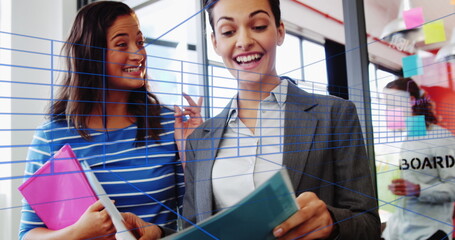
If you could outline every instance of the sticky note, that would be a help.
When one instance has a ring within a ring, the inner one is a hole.
[[[455,5],[455,0],[451,0],[451,4],[454,5]]]
[[[424,24],[423,10],[420,6],[420,8],[415,8],[405,11],[403,11],[403,17],[406,27],[406,29],[412,29],[416,27],[420,26]]]
[[[428,23],[427,23],[423,25],[423,30],[425,38],[425,44],[437,43],[438,42],[446,41],[446,37],[443,19]]]
[[[406,127],[408,136],[411,137],[426,136],[427,134],[426,130],[425,117],[424,115],[419,115],[417,116],[411,116],[406,118]]]
[[[404,129],[406,125],[405,124],[404,114],[402,109],[394,108],[390,109],[389,108],[386,112],[386,118],[387,128],[393,130],[397,130]]]
[[[402,59],[403,69],[403,73],[404,77],[409,77],[423,74],[422,60],[417,56],[419,55],[412,55],[410,56],[405,57]]]

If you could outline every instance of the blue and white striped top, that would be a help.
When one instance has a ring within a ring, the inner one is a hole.
[[[25,176],[30,176],[37,170],[57,151],[66,143],[69,143],[79,160],[87,160],[95,174],[109,196],[115,203],[120,212],[131,212],[139,216],[145,221],[176,230],[176,221],[177,217],[172,211],[181,211],[184,189],[184,183],[183,170],[179,159],[174,137],[174,112],[163,106],[161,113],[163,130],[160,136],[160,140],[148,139],[145,146],[134,147],[137,128],[136,124],[118,130],[106,132],[100,132],[93,130],[88,130],[92,138],[89,142],[82,138],[73,126],[68,126],[66,120],[51,121],[36,130],[33,140],[28,152]],[[21,240],[29,230],[38,227],[46,227],[27,203],[23,199],[23,205],[19,236]]]

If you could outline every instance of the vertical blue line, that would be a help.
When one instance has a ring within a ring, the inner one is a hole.
[[[54,113],[55,115],[54,110],[54,58],[54,50],[53,52],[54,46],[54,40],[51,40],[50,43],[50,49],[51,53],[50,57],[51,57],[50,62],[51,76],[50,81],[51,79],[51,89],[50,93],[51,97],[50,96],[51,101],[50,110],[49,114],[51,115],[50,117],[51,123],[52,121]],[[50,137],[50,153],[52,157],[53,151],[53,141],[54,141],[52,128],[51,126]],[[54,173],[54,165],[55,161],[51,161],[51,174]],[[56,159],[54,160],[59,160],[57,159]]]
[[[211,93],[212,95],[210,99],[212,108],[211,109],[211,115],[207,117],[215,117],[214,114],[215,107],[214,104],[214,74],[213,65],[209,66],[211,67]]]
[[[107,121],[106,102],[106,62],[107,64],[106,58],[106,54],[107,48],[102,48],[103,54],[103,62],[102,60],[103,67],[102,82],[103,86],[102,88],[103,92],[102,97],[102,114],[101,114],[103,126],[103,168],[106,168],[106,153],[107,133]]]
[[[240,115],[240,99],[241,101],[239,94],[240,96],[240,83],[239,74],[239,70],[237,70],[237,74],[236,78],[237,84],[237,100],[236,98],[237,104],[237,110],[236,108],[237,113],[237,117],[236,121],[237,125],[237,156],[240,157],[241,157],[240,152],[240,126],[241,122]],[[228,116],[228,120],[230,118],[229,114]],[[232,108],[232,103],[231,106]]]
[[[149,139],[149,130],[152,126],[149,126],[149,117],[148,106],[149,108],[148,100],[149,98],[148,93],[146,85],[144,89],[145,105],[145,129],[144,138],[145,144],[144,142],[145,148],[145,163],[147,167],[149,164],[149,155],[148,151]],[[137,116],[136,117],[136,136],[138,132],[139,131],[140,131],[138,123]],[[148,81],[147,76],[147,71],[146,72],[144,82],[144,84],[149,84]],[[157,116],[160,121],[161,109],[159,115],[160,116]],[[148,68],[147,64],[147,60],[145,69],[147,70]],[[147,57],[147,56],[148,55],[144,56]],[[156,116],[151,116],[154,117]]]
[[[287,97],[286,97],[283,102],[278,102],[277,98],[279,113],[279,152],[281,155],[281,167],[283,167],[284,151],[283,143],[284,133],[284,116],[286,116],[286,105]],[[287,84],[290,84],[288,80],[286,79],[281,79],[280,77],[280,85],[279,89],[280,99],[281,100],[284,94],[283,92],[283,88],[281,87],[282,81],[287,81]],[[286,93],[287,93],[289,87],[288,85],[285,89]],[[298,87],[298,82],[297,85]]]
[[[256,152],[255,163],[255,165],[258,157],[258,154],[262,156],[263,152],[263,140],[262,136],[263,132],[262,123],[263,115],[263,104],[265,104],[265,103],[262,98],[264,93],[263,80],[263,74],[261,73],[259,74],[260,80],[259,79],[260,85],[260,89],[259,94],[260,92],[259,105],[259,109],[258,107],[259,114],[256,114],[256,121],[255,128],[256,147]],[[254,176],[254,169],[256,168],[253,168],[253,178]],[[257,134],[257,130],[259,130],[259,134]],[[259,129],[256,129],[257,125]],[[259,120],[259,125],[258,123]],[[258,150],[259,147],[259,152]]]
[[[180,98],[181,100],[181,111],[185,112],[183,107],[184,101],[182,95],[183,97],[183,76],[184,78],[183,69],[183,61],[180,61],[181,73],[181,77],[180,84],[181,94],[182,94]],[[180,145],[182,149],[181,150],[183,150],[185,146],[184,145],[183,137],[184,135],[184,130],[182,127],[181,132],[181,136],[178,136],[182,139],[178,140],[177,139],[175,140],[180,142],[176,143]],[[180,156],[180,151],[177,147],[177,150],[180,158],[183,159],[184,159],[183,156]],[[185,151],[182,151],[181,154],[186,154],[186,148]],[[182,122],[183,120],[183,115],[181,118]],[[183,125],[182,126],[183,128]]]

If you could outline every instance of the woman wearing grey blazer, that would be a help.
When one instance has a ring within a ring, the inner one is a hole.
[[[187,138],[185,177],[186,189],[183,216],[192,223],[198,223],[221,209],[232,206],[262,183],[275,171],[283,167],[287,167],[300,209],[288,219],[273,229],[273,234],[281,239],[380,239],[380,223],[364,144],[355,106],[349,101],[334,97],[310,94],[300,89],[293,83],[277,76],[275,68],[276,47],[282,44],[285,33],[284,26],[280,19],[279,0],[208,0],[206,3],[213,31],[212,42],[216,52],[222,57],[227,68],[238,81],[238,93],[220,114],[204,123]],[[192,225],[186,221],[185,226]]]

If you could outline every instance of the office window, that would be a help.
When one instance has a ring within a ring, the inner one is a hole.
[[[198,57],[198,31],[194,30],[200,27],[196,17],[186,20],[196,12],[200,10],[197,3],[193,1],[168,0],[148,1],[142,4],[134,4],[138,1],[128,0],[124,2],[134,8],[140,20],[141,29],[146,39],[146,47],[148,58],[148,74],[152,90],[163,104],[170,105],[178,104],[176,105],[187,104],[181,96],[182,92],[186,92],[195,98],[202,93],[201,86],[203,81],[202,72],[202,66],[199,62]]]
[[[324,47],[320,44],[315,43],[304,39],[301,43],[302,44],[303,60],[303,66],[304,74],[303,78],[305,82],[312,83],[315,93],[323,94],[327,94],[327,84],[328,84],[326,63],[325,59],[326,59]]]
[[[286,34],[285,39],[282,45],[277,48],[277,52],[276,69],[278,74],[287,76],[292,78],[297,81],[301,81],[303,79],[302,72],[303,71],[302,66],[302,61],[301,50],[300,44],[301,40],[300,38],[294,35],[290,34]]]

